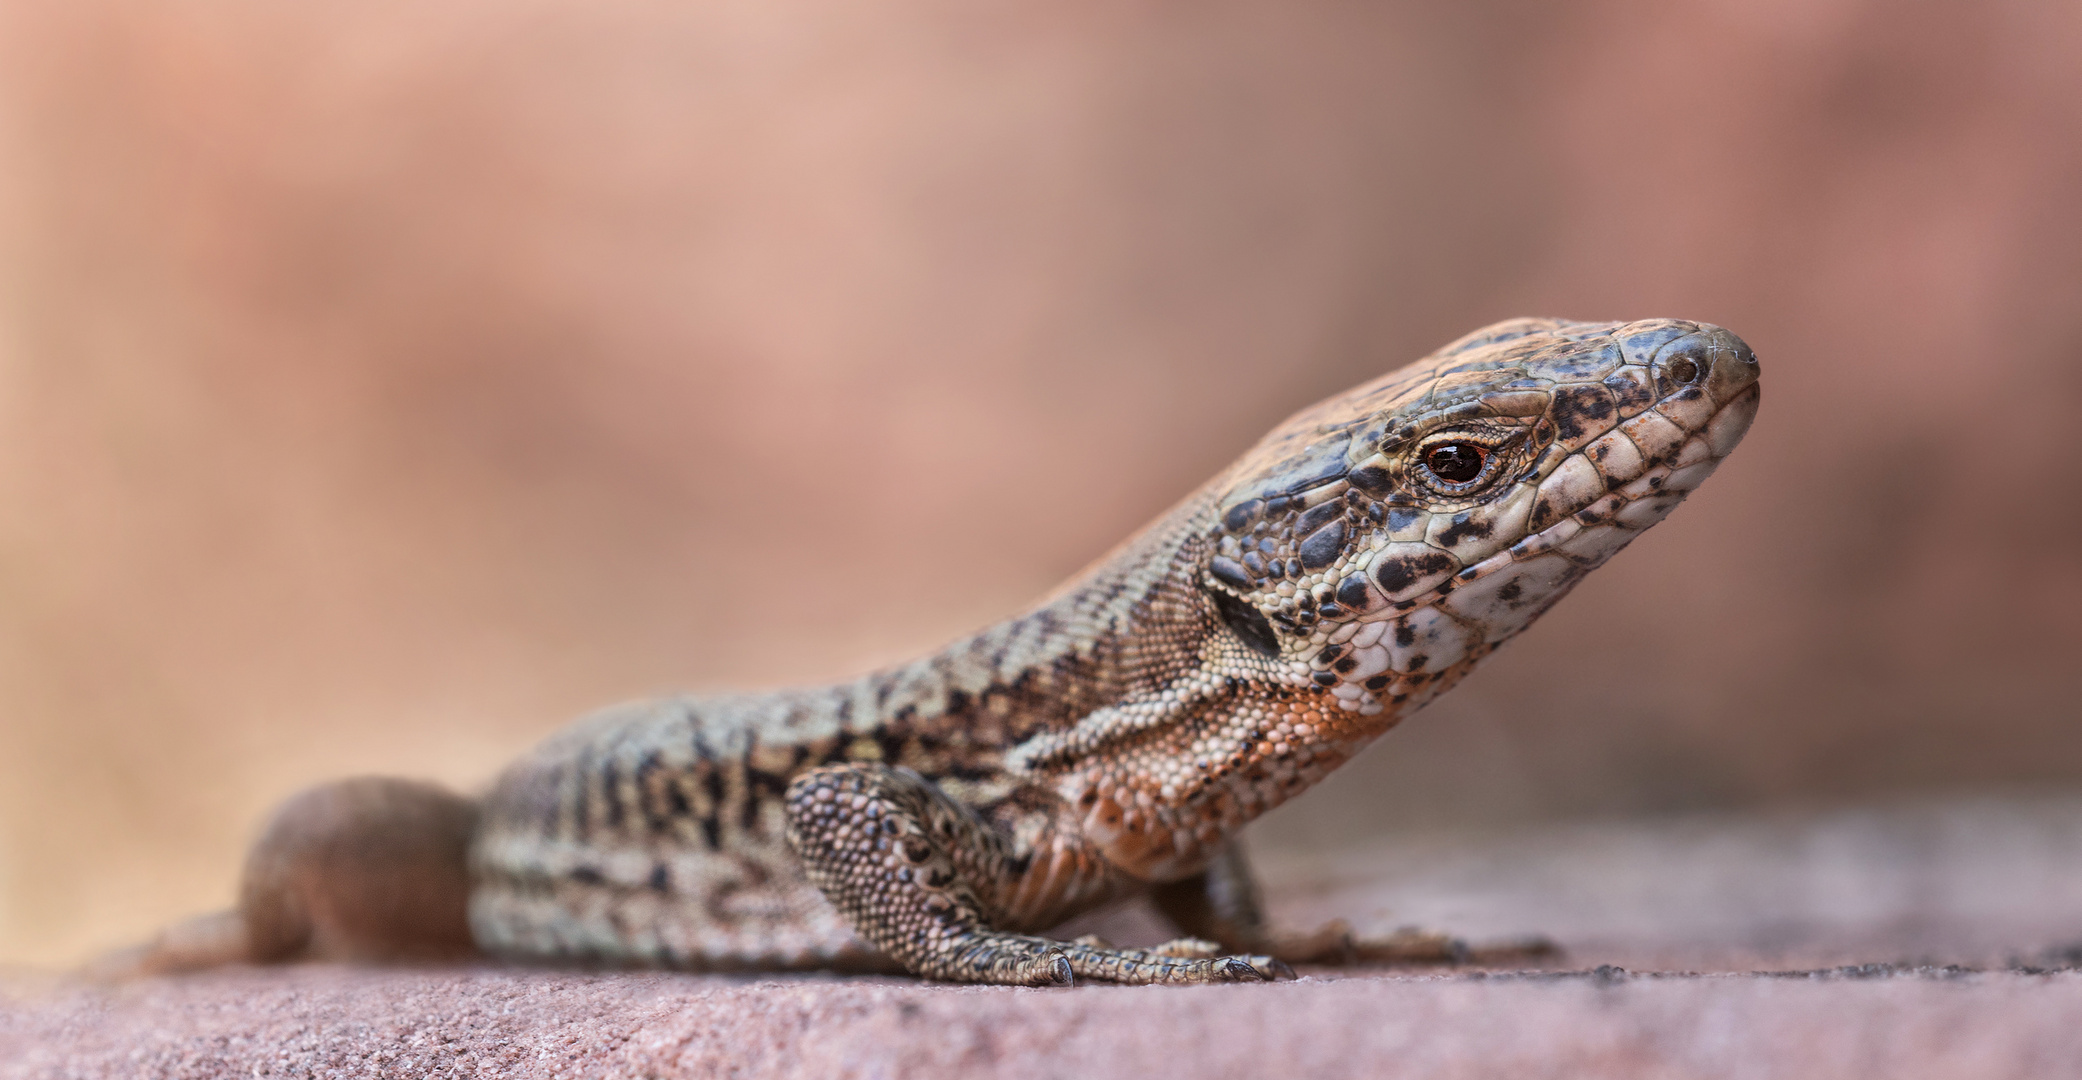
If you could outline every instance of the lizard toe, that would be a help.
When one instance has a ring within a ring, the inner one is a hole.
[[[1269,957],[1227,956],[1215,961],[1215,970],[1223,981],[1248,981],[1269,982],[1278,979],[1280,971],[1287,966]],[[1288,969],[1287,973],[1290,978],[1292,974]]]

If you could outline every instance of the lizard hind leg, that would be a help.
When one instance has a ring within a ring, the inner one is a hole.
[[[787,838],[809,877],[864,939],[919,975],[951,981],[1025,985],[1064,985],[1079,976],[1128,983],[1192,983],[1265,980],[1285,969],[1270,957],[1244,957],[1114,948],[1092,939],[1068,942],[995,930],[985,897],[1003,892],[1012,875],[1003,837],[916,773],[868,763],[815,768],[798,776],[787,789]]]
[[[1336,965],[1462,965],[1503,966],[1550,961],[1560,954],[1559,948],[1542,936],[1472,946],[1451,934],[1409,926],[1380,937],[1356,937],[1347,922],[1338,918],[1307,934],[1274,934],[1267,926],[1256,882],[1240,844],[1232,840],[1202,874],[1157,886],[1152,895],[1159,909],[1186,934],[1213,939],[1227,949],[1262,951],[1289,963]]]

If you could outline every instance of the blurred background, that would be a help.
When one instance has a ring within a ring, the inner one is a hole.
[[[63,965],[230,899],[241,851],[273,801],[322,778],[377,771],[480,786],[509,758],[581,711],[635,695],[828,679],[910,655],[1018,609],[1195,486],[1288,413],[1503,316],[1684,317],[1729,325],[1763,357],[1766,402],[1745,447],[1700,495],[1439,704],[1253,832],[1260,847],[1322,851],[1380,836],[2022,790],[2082,792],[2082,4],[2042,0],[1169,4],[389,0],[316,6],[244,0],[0,2],[0,964]]]

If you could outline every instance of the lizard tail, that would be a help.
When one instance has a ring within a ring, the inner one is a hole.
[[[326,783],[293,796],[277,809],[245,862],[238,909],[197,917],[172,926],[147,943],[103,958],[88,967],[91,974],[114,977],[193,971],[235,963],[275,963],[314,960],[361,962],[421,962],[458,959],[479,954],[468,927],[468,846],[479,815],[477,803],[428,783],[368,776]]]

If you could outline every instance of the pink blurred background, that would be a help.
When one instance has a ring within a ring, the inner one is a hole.
[[[1391,4],[692,3],[446,0],[303,6],[245,0],[0,2],[0,963],[64,964],[230,898],[240,852],[270,803],[320,778],[377,770],[479,786],[508,758],[583,709],[652,692],[826,679],[906,656],[1022,606],[1208,476],[1285,414],[1502,316],[1687,317],[1735,328],[1764,360],[1765,408],[1744,449],[1697,498],[1441,703],[1256,831],[1258,843],[1325,848],[1400,829],[1506,829],[1535,820],[1810,804],[2082,782],[2082,62],[2082,6],[2060,0]]]

